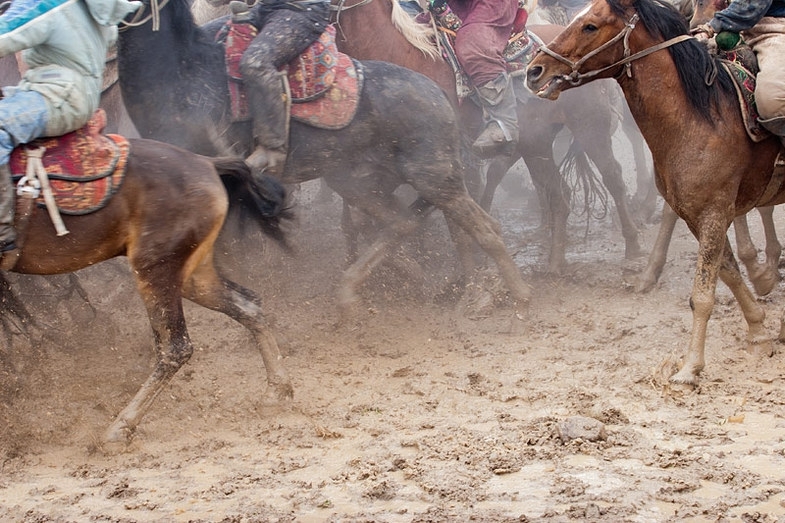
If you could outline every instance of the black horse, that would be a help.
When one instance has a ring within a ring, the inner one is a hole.
[[[495,261],[513,297],[520,306],[528,302],[530,292],[501,239],[498,224],[471,199],[464,185],[460,157],[460,139],[455,114],[446,96],[435,83],[423,75],[386,62],[361,61],[365,84],[356,115],[350,125],[338,130],[326,130],[291,121],[290,151],[281,180],[286,183],[298,183],[322,177],[348,204],[367,213],[385,227],[374,244],[354,262],[344,274],[337,303],[345,313],[359,301],[356,291],[372,269],[384,258],[394,244],[410,233],[434,207],[441,209],[453,233],[468,232]],[[136,21],[121,30],[119,45],[120,82],[127,110],[141,136],[172,143],[205,155],[234,153],[247,156],[252,142],[250,125],[230,122],[228,89],[223,46],[214,42],[215,24],[199,27],[194,23],[187,0],[171,0],[159,9],[160,30],[154,31],[150,22]],[[419,196],[407,209],[392,197],[393,190],[404,183],[412,186]],[[459,234],[455,234],[464,268],[470,267],[469,248]],[[142,16],[152,19],[149,0],[145,0]]]

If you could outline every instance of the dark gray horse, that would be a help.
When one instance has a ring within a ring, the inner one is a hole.
[[[323,130],[295,121],[291,122],[290,153],[281,179],[286,183],[298,183],[322,177],[349,205],[358,208],[386,226],[374,244],[354,262],[344,274],[339,293],[339,305],[344,313],[359,301],[355,291],[395,244],[415,229],[423,217],[435,207],[441,209],[459,246],[464,269],[470,268],[471,253],[463,238],[467,232],[495,261],[513,297],[520,306],[528,302],[530,291],[502,242],[497,223],[472,200],[464,185],[459,151],[460,141],[456,118],[448,99],[435,83],[423,75],[389,63],[370,61],[360,62],[365,82],[356,116],[348,126],[338,130]],[[153,32],[151,23],[134,22],[121,32],[119,44],[120,81],[127,110],[141,136],[172,143],[205,155],[235,153],[247,157],[252,140],[248,123],[231,123],[223,47],[214,42],[215,24],[199,27],[194,23],[187,0],[171,0],[160,10],[160,30]],[[415,189],[419,197],[406,209],[391,197],[394,188],[406,183]],[[142,14],[151,14],[148,0]]]

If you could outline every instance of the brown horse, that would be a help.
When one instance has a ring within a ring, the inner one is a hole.
[[[555,106],[532,97],[521,83],[516,90],[519,97],[518,114],[521,125],[520,145],[513,157],[495,160],[488,168],[486,186],[480,199],[482,208],[490,209],[494,192],[502,178],[519,158],[523,159],[539,192],[544,195],[548,224],[552,235],[548,266],[548,272],[560,273],[566,264],[567,220],[570,210],[571,190],[565,182],[554,159],[553,142],[560,129],[566,125],[602,174],[603,181],[615,202],[626,244],[626,255],[631,258],[640,255],[639,234],[627,206],[627,196],[620,165],[613,155],[611,137],[617,116],[601,86],[594,86],[589,93],[573,94]],[[442,59],[432,43],[432,33],[428,27],[414,22],[402,9],[396,0],[334,0],[339,49],[358,59],[381,60],[395,63],[429,76],[447,93],[458,111],[464,135],[474,137],[482,126],[481,112],[476,105],[468,101],[458,102],[455,86],[455,75],[450,65]],[[543,25],[531,29],[547,42],[562,30],[561,26]],[[411,43],[412,34],[424,44],[418,47]]]
[[[757,294],[763,296],[770,293],[781,278],[778,267],[782,248],[777,236],[773,220],[773,207],[763,207],[758,209],[764,229],[766,244],[765,251],[765,262],[758,261],[758,251],[751,238],[746,215],[739,216],[733,221],[736,238],[737,255],[746,267],[748,276]],[[655,285],[664,267],[668,249],[678,217],[667,204],[663,209],[661,225],[657,238],[651,252],[646,268],[638,275],[635,285],[636,292],[647,292]],[[730,0],[697,0],[693,2],[677,2],[675,5],[679,10],[689,20],[692,27],[708,22],[715,12],[728,6]]]
[[[251,211],[266,232],[283,242],[279,221],[286,213],[283,201],[285,194],[279,183],[267,178],[256,183],[243,161],[231,159],[209,159],[170,145],[148,140],[132,140],[125,178],[119,190],[104,208],[87,215],[62,217],[70,234],[58,237],[46,211],[35,206],[29,220],[29,227],[20,229],[21,253],[13,272],[43,275],[68,273],[118,256],[126,256],[145,305],[154,335],[157,362],[150,376],[105,433],[105,442],[122,444],[128,441],[156,396],[193,352],[183,313],[182,298],[227,315],[250,330],[258,344],[267,373],[268,386],[265,396],[269,401],[291,398],[292,387],[270,326],[265,319],[259,297],[254,292],[220,276],[213,263],[213,246],[223,225],[230,203],[241,202],[242,209]]]
[[[669,205],[687,224],[700,245],[692,291],[693,327],[683,366],[670,380],[677,383],[696,384],[705,363],[704,351],[708,319],[713,309],[718,275],[731,290],[739,303],[748,326],[748,350],[771,355],[772,346],[763,326],[765,313],[744,282],[727,238],[727,231],[734,218],[756,207],[785,203],[785,190],[778,179],[772,180],[774,162],[782,145],[772,136],[758,143],[748,139],[731,78],[704,46],[688,36],[686,20],[669,5],[657,0],[595,0],[530,65],[526,74],[529,87],[543,98],[556,99],[563,90],[581,85],[596,78],[613,77],[619,82],[654,158],[657,186]]]

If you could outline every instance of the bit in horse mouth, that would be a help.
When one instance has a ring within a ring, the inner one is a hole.
[[[540,86],[537,90],[535,94],[540,98],[553,100],[557,99],[560,93],[559,87],[563,83],[563,79],[558,77],[553,77]]]

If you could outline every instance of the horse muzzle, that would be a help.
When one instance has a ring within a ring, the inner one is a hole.
[[[526,82],[527,86],[534,94],[540,98],[552,100],[556,100],[560,95],[564,81],[562,77],[558,76],[545,77],[545,67],[538,65],[532,65],[527,69],[526,76]]]

